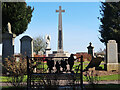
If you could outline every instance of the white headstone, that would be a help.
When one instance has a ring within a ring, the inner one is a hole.
[[[50,49],[51,51],[50,44],[51,36],[50,35],[46,35],[45,37],[46,43],[46,47],[45,51],[46,57],[50,56],[48,55],[51,54],[51,53]]]
[[[50,35],[46,35],[45,37],[47,46],[46,49],[50,49],[50,44],[51,36]]]
[[[21,54],[26,56],[33,57],[33,39],[31,37],[27,36],[24,36],[20,39],[21,43],[21,49],[20,47]]]
[[[117,44],[115,40],[109,40],[107,44],[107,70],[110,70],[108,71],[113,70],[118,70],[118,51]]]

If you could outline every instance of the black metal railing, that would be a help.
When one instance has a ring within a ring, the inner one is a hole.
[[[67,86],[80,86],[82,90],[83,90],[83,56],[79,57],[80,60],[81,58],[81,63],[77,66],[77,70],[73,70],[72,72],[67,70],[60,70],[60,72],[57,72],[57,67],[55,68],[57,60],[59,62],[64,61],[66,60],[67,62],[68,57],[27,57],[27,90],[29,90],[29,88],[37,88],[50,87]],[[55,65],[52,65],[53,64]],[[62,83],[63,82],[65,83]]]

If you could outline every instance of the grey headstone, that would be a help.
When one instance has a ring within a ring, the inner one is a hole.
[[[20,40],[21,42],[21,46],[20,51],[22,55],[26,56],[33,57],[33,39],[31,37],[27,36],[23,36]]]
[[[0,41],[0,45],[2,42],[2,7],[0,7]],[[0,6],[2,5],[1,1],[0,3]]]
[[[0,44],[2,44],[2,30],[0,28]]]
[[[90,41],[88,48],[87,46],[88,52],[89,55],[90,53],[93,59],[94,54],[94,50],[93,52],[94,47],[93,47],[91,42]]]
[[[107,71],[114,71],[112,70],[118,71],[119,70],[118,57],[118,51],[117,44],[115,40],[109,40],[107,44],[107,67],[105,65],[105,70],[107,68]]]
[[[118,51],[117,44],[115,40],[109,40],[107,44],[107,63],[118,63]]]
[[[14,56],[14,38],[17,36],[14,34],[8,33],[4,33],[2,36],[2,59],[4,64],[4,59],[12,56],[13,54]]]

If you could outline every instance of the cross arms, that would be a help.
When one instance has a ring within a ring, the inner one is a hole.
[[[61,10],[61,11],[60,10],[56,10],[56,12],[60,12],[65,12],[65,10]]]

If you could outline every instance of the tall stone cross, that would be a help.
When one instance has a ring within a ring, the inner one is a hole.
[[[63,51],[63,40],[62,27],[62,12],[65,12],[65,10],[63,10],[62,11],[61,6],[59,6],[59,10],[56,10],[56,12],[59,12],[59,16],[58,27],[58,46],[57,51],[60,53],[64,52]]]

